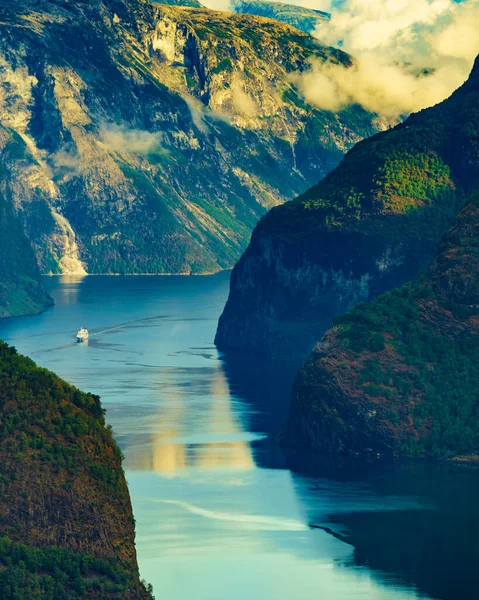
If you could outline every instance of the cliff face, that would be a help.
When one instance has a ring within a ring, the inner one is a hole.
[[[357,144],[338,167],[322,181],[297,199],[271,210],[256,227],[250,245],[233,271],[229,299],[219,323],[216,341],[221,349],[249,350],[284,355],[294,352],[303,357],[324,331],[334,314],[340,313],[359,301],[369,299],[414,277],[420,269],[427,268],[436,251],[438,243],[463,201],[464,194],[473,188],[478,179],[479,85],[479,64],[475,64],[469,80],[446,101],[412,116],[403,124]]]
[[[0,341],[0,462],[1,466],[0,491],[0,598],[44,598],[52,599],[88,598],[147,599],[152,597],[139,580],[134,541],[134,523],[128,490],[121,465],[121,453],[113,439],[111,430],[106,428],[99,398],[79,391],[44,369],[39,368],[29,359],[18,355],[14,349]]]
[[[291,415],[282,437],[285,444],[326,452],[343,453],[377,452],[409,455],[450,456],[461,454],[477,454],[479,446],[479,205],[477,197],[459,215],[441,243],[439,252],[426,277],[380,297],[368,304],[361,304],[335,320],[336,327],[328,332],[317,345],[296,378]]]
[[[33,314],[39,312],[52,304],[52,300],[43,289],[40,282],[40,273],[30,244],[24,233],[20,223],[16,217],[10,204],[5,198],[6,192],[5,186],[0,181],[0,318],[25,314]],[[0,145],[2,136],[0,131]]]
[[[257,17],[155,4],[142,0],[105,0],[74,2],[63,0],[0,0],[0,125],[3,138],[14,139],[14,154],[0,143],[2,173],[9,200],[31,242],[43,273],[129,273],[208,272],[232,266],[246,245],[251,230],[266,209],[293,197],[334,167],[347,147],[378,129],[373,116],[356,106],[338,114],[319,111],[304,104],[288,80],[291,72],[308,68],[308,59],[350,63],[347,54],[320,46],[311,37],[288,26]]]

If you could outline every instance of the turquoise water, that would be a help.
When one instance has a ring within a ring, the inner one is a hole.
[[[439,598],[446,600],[475,597],[476,581],[479,485],[477,473],[441,467],[342,462],[283,454],[269,434],[276,431],[287,414],[291,370],[285,365],[264,365],[255,360],[223,359],[212,344],[217,320],[228,293],[228,273],[205,277],[121,277],[45,278],[56,306],[41,315],[0,321],[0,336],[36,361],[82,389],[99,394],[125,457],[125,468],[137,524],[137,550],[142,577],[153,584],[157,598],[172,600],[310,600]],[[82,325],[90,330],[89,343],[75,344],[75,333]]]

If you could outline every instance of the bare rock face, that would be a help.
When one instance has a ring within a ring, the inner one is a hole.
[[[150,3],[145,0],[113,0],[72,2],[65,0],[0,0],[0,157],[3,185],[31,243],[42,273],[203,273],[231,267],[245,247],[252,229],[265,210],[297,195],[333,168],[349,146],[378,129],[374,116],[355,106],[339,114],[318,111],[304,104],[289,80],[290,73],[308,68],[310,58],[349,64],[350,58],[342,52],[320,46],[310,36],[268,19]]]
[[[229,299],[219,322],[216,343],[223,350],[256,352],[304,358],[331,323],[333,315],[343,312],[358,302],[372,298],[415,277],[421,269],[427,269],[436,252],[439,241],[479,178],[477,130],[479,126],[479,68],[477,62],[469,80],[445,102],[412,116],[408,120],[392,129],[360,142],[348,153],[342,163],[321,182],[293,201],[272,209],[256,227],[249,246],[232,273]]]

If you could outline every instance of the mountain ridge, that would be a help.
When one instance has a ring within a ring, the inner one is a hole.
[[[271,210],[256,227],[249,246],[232,273],[229,299],[219,323],[216,340],[220,349],[258,352],[305,357],[313,345],[330,325],[333,315],[345,311],[352,305],[412,279],[420,269],[427,268],[436,251],[440,239],[477,181],[479,174],[477,157],[479,122],[479,66],[477,58],[469,80],[448,99],[437,105],[409,117],[404,123],[360,142],[346,155],[341,164],[318,184],[294,200]]]
[[[273,2],[266,0],[233,0],[231,5],[234,12],[259,16],[269,17],[288,24],[306,33],[313,33],[317,27],[330,19],[330,14],[326,12],[296,5],[279,2]]]
[[[308,107],[288,81],[288,72],[307,67],[309,58],[349,62],[349,57],[340,51],[323,47],[308,36],[285,25],[257,17],[150,3],[145,0],[80,3],[20,0],[13,9],[3,1],[0,34],[9,49],[0,58],[4,70],[1,80],[4,102],[0,125],[16,132],[19,160],[2,165],[15,209],[33,245],[42,273],[205,273],[231,267],[248,241],[249,233],[266,208],[292,197],[336,164],[347,147],[378,129],[376,117],[355,106],[337,115]]]

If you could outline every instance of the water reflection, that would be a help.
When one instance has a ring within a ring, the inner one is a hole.
[[[250,442],[255,437],[245,432],[239,408],[234,409],[227,381],[221,363],[195,376],[202,381],[190,382],[192,387],[185,387],[176,370],[170,373],[169,381],[165,382],[163,370],[160,384],[161,400],[156,406],[157,412],[153,418],[155,424],[150,426],[152,433],[142,440],[130,440],[130,448],[127,454],[126,468],[135,471],[153,471],[171,477],[183,475],[185,470],[193,468],[204,470],[220,468],[224,469],[247,470],[255,468]],[[165,386],[169,393],[164,394]],[[191,388],[197,392],[192,395]],[[152,417],[148,416],[151,424]]]
[[[59,283],[62,287],[62,303],[74,305],[78,303],[79,296],[83,284],[88,276],[79,274],[77,275],[71,275],[51,276],[54,281],[53,285],[57,284]]]
[[[453,600],[474,598],[479,585],[477,566],[479,562],[479,511],[479,476],[476,471],[447,465],[351,460],[317,456],[305,456],[295,452],[288,455],[288,463],[293,472],[293,480],[296,491],[304,506],[309,522],[324,525],[356,548],[349,568],[367,566],[381,583],[416,587],[422,595],[443,600]]]
[[[228,285],[227,273],[209,278],[101,277],[48,279],[56,304],[54,309],[32,318],[0,321],[0,336],[77,386],[99,394],[126,459],[125,465],[136,519],[137,546],[141,575],[154,585],[157,597],[179,600],[190,598],[201,600],[310,600],[317,597],[332,600],[403,600],[424,596],[452,600],[475,598],[479,526],[479,479],[475,473],[434,472],[430,468],[398,470],[382,463],[367,464],[285,455],[275,442],[275,434],[287,416],[294,365],[270,364],[230,357],[221,360],[212,344],[217,318],[225,302]],[[81,324],[90,330],[89,346],[74,343],[73,335]],[[325,527],[341,539],[315,527]]]

